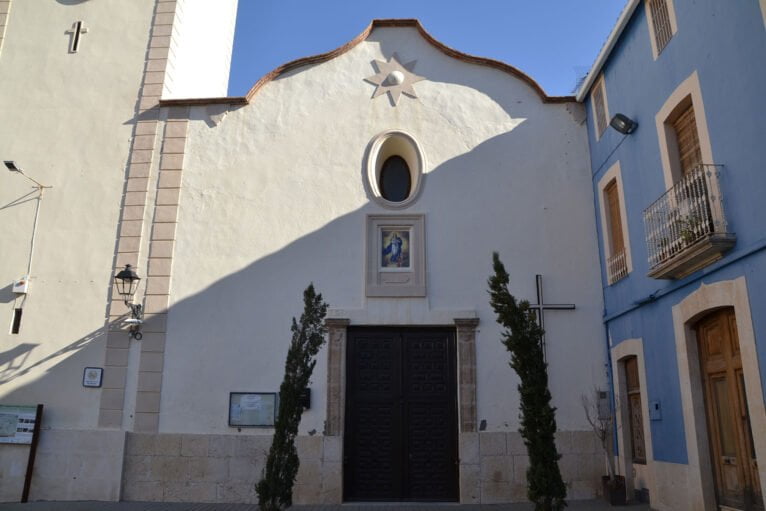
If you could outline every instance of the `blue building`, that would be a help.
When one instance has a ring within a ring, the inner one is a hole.
[[[766,217],[764,210],[766,143],[761,124],[766,115],[766,2],[753,0],[630,0],[577,96],[586,106],[604,292],[604,312],[616,409],[619,471],[627,478],[628,491],[647,489],[654,509],[763,509],[762,489],[766,483],[766,413],[763,406],[766,377]]]

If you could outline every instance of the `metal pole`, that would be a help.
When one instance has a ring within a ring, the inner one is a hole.
[[[31,274],[32,265],[34,250],[36,235],[36,229],[38,224],[39,212],[44,191],[45,186],[44,188],[41,184],[38,188],[39,190],[39,194],[37,200],[36,208],[33,226],[33,231],[31,239],[29,259],[28,261],[27,278],[30,278]]]
[[[40,432],[43,408],[43,404],[38,404],[36,409],[35,424],[33,430],[32,442],[31,442],[23,490],[21,499],[21,503],[27,503],[29,495],[34,464]]]

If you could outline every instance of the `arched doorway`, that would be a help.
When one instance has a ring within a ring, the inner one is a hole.
[[[763,503],[754,444],[745,388],[745,381],[734,309],[727,307],[715,311],[705,316],[694,325],[699,345],[700,365],[704,396],[712,469],[716,485],[716,494],[719,505],[742,510],[763,510]]]

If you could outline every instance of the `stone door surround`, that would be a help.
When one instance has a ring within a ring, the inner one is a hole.
[[[457,376],[459,433],[477,432],[476,389],[476,352],[475,339],[479,318],[455,318],[457,349]],[[345,372],[344,362],[346,350],[347,330],[351,323],[349,318],[328,318],[325,323],[328,329],[327,407],[324,436],[341,436],[343,432],[344,416],[343,406],[345,395]],[[367,326],[410,326],[408,325],[363,325]]]

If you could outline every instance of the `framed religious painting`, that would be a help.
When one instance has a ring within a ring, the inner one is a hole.
[[[425,238],[424,215],[368,215],[366,225],[366,295],[370,297],[417,297],[426,295],[425,264]]]

